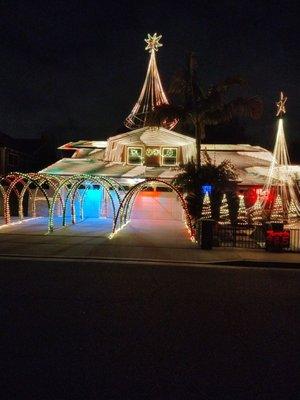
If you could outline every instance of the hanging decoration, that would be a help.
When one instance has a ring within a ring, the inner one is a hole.
[[[160,156],[161,154],[161,152],[159,148],[147,148],[146,150],[146,154],[148,157],[155,156]]]
[[[129,114],[124,123],[126,127],[132,130],[141,128],[147,125],[147,118],[149,113],[153,111],[155,107],[170,104],[163,89],[158,70],[156,60],[156,53],[162,45],[160,42],[162,35],[157,35],[156,33],[153,35],[148,34],[148,36],[145,40],[146,44],[145,50],[150,52],[150,56],[146,76],[140,95],[130,114]],[[178,120],[177,119],[172,121],[166,121],[161,125],[168,129],[172,129],[177,124]]]

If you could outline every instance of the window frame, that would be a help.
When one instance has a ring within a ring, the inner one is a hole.
[[[162,165],[163,166],[171,166],[178,165],[178,147],[162,147],[161,151]],[[166,164],[164,160],[166,159],[164,158],[170,158],[172,157],[168,157],[164,156],[164,151],[165,149],[170,150],[175,150],[176,152],[175,163],[173,164]]]
[[[127,149],[127,160],[126,160],[128,165],[143,165],[143,162],[144,150],[143,146],[128,146]],[[130,149],[141,149],[141,156],[140,163],[135,163],[129,162],[129,156],[130,158],[129,153]]]

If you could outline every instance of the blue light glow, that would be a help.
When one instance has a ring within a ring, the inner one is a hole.
[[[84,203],[83,212],[84,218],[97,218],[99,217],[101,213],[101,209],[103,198],[103,189],[101,188],[95,188],[92,186],[85,192]],[[79,201],[77,201],[76,204],[76,215],[79,215]],[[81,196],[83,194],[84,190],[85,189],[80,189],[79,191]]]
[[[208,194],[211,194],[212,190],[212,185],[202,185],[202,190],[205,195],[206,191]]]

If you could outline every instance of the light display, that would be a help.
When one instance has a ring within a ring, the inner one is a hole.
[[[75,201],[78,200],[80,208],[80,219],[83,220],[83,208],[86,192],[94,186],[90,183],[95,183],[102,187],[111,203],[114,217],[116,216],[116,211],[119,207],[125,192],[124,188],[115,180],[112,178],[93,176],[84,174],[72,176],[68,178],[36,173],[25,174],[15,172],[1,178],[0,185],[0,192],[4,201],[4,221],[6,225],[11,224],[10,202],[11,198],[11,193],[14,192],[18,202],[18,211],[20,222],[24,219],[23,208],[23,202],[25,194],[28,193],[31,203],[31,213],[33,218],[36,217],[36,202],[38,190],[40,191],[47,204],[48,210],[48,232],[54,231],[54,217],[55,209],[59,206],[58,212],[62,209],[62,225],[66,226],[66,212],[67,204],[70,203],[71,219],[72,224],[76,223]],[[50,198],[43,186],[45,183],[51,191],[54,195]],[[81,195],[79,189],[84,183],[85,189]],[[6,182],[7,189],[3,186]],[[22,187],[18,191],[17,187]],[[29,187],[33,185],[33,188]]]
[[[210,219],[212,218],[211,211],[211,207],[210,198],[208,193],[206,190],[203,200],[201,216],[202,219]]]
[[[293,198],[290,202],[288,209],[288,222],[289,224],[293,224],[297,222],[299,217],[298,216],[297,208],[296,207]]]
[[[285,97],[282,91],[280,94],[280,100],[276,103],[277,109],[277,110],[276,116],[282,117],[286,112],[285,104],[286,104],[287,99],[286,95]]]
[[[261,225],[262,223],[262,208],[259,200],[258,198],[251,209],[250,215],[252,224],[256,226]]]
[[[277,196],[271,212],[270,219],[271,222],[278,222],[282,223],[284,218],[283,215],[284,214],[282,200],[280,194],[277,195]]]
[[[155,156],[160,156],[161,154],[161,152],[159,148],[147,148],[146,150],[146,154],[148,157]]]
[[[99,185],[104,188],[111,202],[114,218],[116,215],[116,210],[118,209],[121,202],[121,198],[119,192],[120,189],[124,194],[124,189],[112,178],[94,176],[85,174],[80,175],[75,175],[71,177],[63,179],[59,185],[54,193],[52,201],[49,212],[48,232],[52,232],[54,229],[54,211],[55,205],[60,193],[63,188],[67,189],[67,194],[64,202],[63,217],[63,227],[66,223],[66,206],[69,199],[71,200],[71,213],[72,223],[76,223],[76,219],[74,203],[74,197],[77,192],[79,188],[85,181],[90,183],[91,182]],[[83,214],[82,206],[83,207],[84,198],[81,198],[81,217]],[[115,201],[114,196],[111,195],[110,189],[112,189],[118,202]]]
[[[150,52],[150,57],[145,80],[139,97],[131,112],[124,122],[126,127],[130,129],[137,129],[147,125],[147,118],[150,112],[154,110],[155,107],[162,105],[168,105],[169,103],[166,95],[163,89],[158,70],[155,55],[159,48],[163,45],[159,42],[162,36],[155,33],[152,37],[149,33],[145,40],[147,44],[145,50]],[[167,121],[162,125],[168,129],[172,129],[178,121],[174,120],[175,121]]]
[[[237,219],[237,224],[240,225],[247,225],[248,223],[248,218],[247,211],[245,205],[244,197],[243,195],[239,195],[239,205]]]
[[[219,223],[219,224],[223,225],[227,225],[231,223],[230,219],[228,203],[226,194],[224,192],[222,199],[220,208]]]
[[[149,183],[156,182],[163,184],[172,189],[177,195],[184,211],[186,222],[187,227],[189,231],[191,239],[193,240],[195,235],[194,230],[192,226],[192,222],[188,210],[187,205],[182,195],[177,188],[173,185],[163,180],[156,178],[147,178],[146,180],[137,184],[130,189],[126,194],[121,203],[116,215],[114,222],[112,233],[109,238],[111,238],[127,224],[129,223],[132,209],[136,198],[140,191],[144,189]]]
[[[279,102],[275,104],[277,105],[278,126],[273,154],[273,158],[269,169],[267,179],[262,191],[263,195],[262,196],[261,203],[263,208],[268,208],[268,194],[275,190],[280,196],[285,208],[292,199],[299,215],[300,213],[300,209],[299,196],[300,198],[299,188],[297,184],[296,178],[290,168],[290,160],[285,135],[283,121],[283,116],[286,112],[286,103],[287,99],[281,91]]]
[[[145,48],[146,52],[148,49],[150,53],[153,51],[158,51],[158,48],[164,46],[160,43],[159,42],[162,37],[162,35],[157,36],[157,33],[153,33],[155,34],[152,36],[149,34],[147,34],[147,38],[143,40],[147,43],[147,44]]]
[[[35,174],[31,174],[14,173],[7,176],[14,178],[11,182],[5,194],[4,205],[4,215],[5,223],[8,224],[11,222],[10,209],[10,197],[12,190],[16,191],[16,185],[19,184],[25,185],[26,181],[32,183],[38,187],[44,196],[47,202],[49,209],[50,202],[47,194],[39,182]],[[22,220],[23,210],[23,198],[25,193],[26,192],[22,191],[22,198],[17,190],[17,195],[19,206],[19,216]],[[29,185],[27,187],[29,190]]]

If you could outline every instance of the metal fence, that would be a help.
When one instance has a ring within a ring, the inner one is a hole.
[[[214,233],[214,238],[213,242],[214,246],[219,247],[233,247],[255,249],[265,249],[266,245],[266,230],[264,226],[254,226],[248,225],[246,226],[220,225],[219,224],[215,226]],[[290,233],[290,242],[289,247],[282,249],[285,251],[300,252],[300,229],[292,229],[287,229]]]

